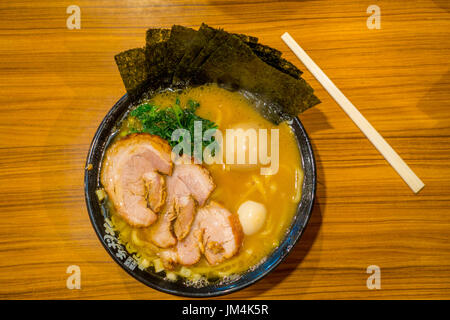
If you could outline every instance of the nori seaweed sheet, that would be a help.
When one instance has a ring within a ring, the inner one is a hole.
[[[135,97],[146,87],[149,77],[145,52],[144,48],[135,48],[120,53],[115,56],[115,60],[119,70],[122,79],[124,84],[127,91],[130,96]]]
[[[191,43],[187,46],[183,56],[178,65],[173,76],[173,80],[172,83],[177,86],[182,85],[187,85],[193,74],[195,74],[196,70],[208,57],[212,53],[220,46],[219,42],[224,41],[230,34],[223,30],[210,27],[203,22],[197,33],[192,39]],[[257,44],[259,38],[243,34],[232,34],[238,37],[247,44]],[[208,45],[208,42],[214,38],[216,37],[213,42]],[[205,47],[206,49],[202,52]]]
[[[202,24],[198,31],[192,39],[192,40],[185,50],[184,54],[177,67],[174,74],[172,83],[177,86],[182,85],[188,85],[191,75],[195,73],[195,68],[192,64],[202,50],[207,44],[215,35],[215,31],[211,28],[206,25],[207,24]]]
[[[169,39],[171,31],[170,29],[161,29],[153,28],[147,30],[146,35],[146,43],[145,52],[147,64],[148,74],[148,86],[154,89],[162,85],[161,80],[162,76],[165,72],[164,60],[166,49],[167,40]]]
[[[301,71],[291,63],[281,57],[281,52],[268,46],[258,43],[258,38],[242,34],[234,34],[202,24],[198,31],[183,26],[175,25],[170,29],[148,29],[146,35],[146,44],[145,49],[137,48],[126,51],[114,56],[127,91],[132,99],[136,98],[145,91],[168,87],[180,87],[190,85],[199,85],[211,82],[215,82],[233,90],[243,89],[265,102],[259,105],[258,111],[265,117],[275,123],[283,121],[321,102],[314,94],[312,89],[301,77]]]
[[[197,69],[206,61],[210,54],[214,52],[224,42],[233,34],[249,45],[257,44],[259,38],[243,34],[229,33],[221,29],[212,28],[204,23],[203,22],[197,33],[193,38],[191,44],[186,49],[185,53],[178,66],[174,74],[172,83],[175,85],[188,85],[191,79],[196,72]]]
[[[295,78],[296,79],[300,79],[302,72],[294,65],[285,59],[281,57],[282,53],[280,51],[263,44],[257,43],[248,44],[254,53],[262,60],[266,63],[283,72]]]
[[[146,43],[147,49],[155,44],[161,43],[168,40],[170,36],[171,32],[171,29],[157,28],[151,28],[146,31]]]
[[[201,53],[191,65],[189,69],[191,73],[201,65],[208,57],[215,50],[232,35],[236,36],[247,45],[251,48],[254,53],[263,61],[281,71],[299,80],[302,72],[290,62],[281,57],[282,53],[280,51],[265,45],[258,43],[258,38],[242,34],[237,34],[229,33],[221,29],[217,29],[210,27],[203,23],[199,31],[208,30],[216,35],[212,42],[208,43],[208,47],[204,49]]]
[[[234,33],[232,34],[236,36],[239,38],[248,45],[257,44],[259,40],[257,37],[252,36],[244,34],[240,34]]]
[[[282,52],[278,50],[262,44],[260,43],[246,43],[252,50],[252,51],[260,57],[269,58],[277,57],[281,57],[282,53]]]
[[[314,97],[313,90],[303,79],[296,79],[270,66],[257,57],[249,47],[236,36],[230,36],[200,67],[195,78],[195,83],[200,84],[211,82],[215,82],[232,89],[244,89],[260,97],[265,101],[273,103],[275,107],[271,109],[263,110],[258,110],[268,119],[276,123],[286,120],[286,116],[295,116],[316,104],[319,100]]]
[[[293,64],[285,59],[281,57],[279,59],[267,61],[268,60],[264,60],[265,62],[279,70],[287,74],[296,79],[300,79],[303,72],[300,70]]]
[[[168,84],[172,84],[172,79],[177,67],[184,55],[186,50],[191,44],[193,40],[198,32],[196,30],[182,26],[174,25],[171,30],[170,38],[167,41],[164,61],[165,73],[165,77],[164,82]]]
[[[285,59],[281,57],[282,53],[281,51],[260,43],[258,43],[259,39],[255,37],[244,34],[238,34],[234,33],[233,35],[237,36],[240,40],[247,44],[258,57],[266,63],[287,74],[297,79],[301,78],[302,71],[300,70],[294,65]]]
[[[231,34],[221,29],[216,29],[205,25],[204,28],[209,30],[212,36],[206,45],[199,53],[195,59],[192,62],[190,66],[191,70],[195,71],[208,59],[210,55],[218,49],[231,35]]]

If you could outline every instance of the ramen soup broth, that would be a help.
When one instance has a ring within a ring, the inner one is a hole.
[[[279,129],[279,164],[278,173],[271,175],[261,175],[260,168],[269,166],[259,164],[242,166],[225,164],[203,164],[210,172],[216,185],[215,189],[210,198],[220,203],[232,212],[236,213],[242,203],[249,200],[264,204],[267,213],[263,225],[259,231],[251,235],[245,235],[242,246],[238,254],[220,264],[211,267],[204,257],[195,265],[188,267],[178,267],[168,273],[171,277],[180,276],[192,279],[206,278],[211,279],[237,274],[241,274],[259,263],[276,248],[283,238],[292,221],[300,198],[303,175],[301,164],[301,158],[295,137],[289,125],[285,123],[275,125],[264,119],[241,93],[228,91],[215,85],[205,85],[180,92],[166,91],[155,96],[149,101],[161,107],[170,107],[178,96],[182,106],[190,99],[197,101],[200,105],[196,112],[199,116],[215,122],[224,135],[226,130],[239,127],[270,130]],[[132,228],[116,214],[110,204],[112,214],[111,219],[119,234],[119,238],[130,253],[134,253],[138,259],[141,267],[145,268],[153,265],[154,271],[161,271],[161,265],[157,255],[158,248],[146,240],[146,228]],[[122,125],[121,131],[126,132],[129,125],[126,119]]]

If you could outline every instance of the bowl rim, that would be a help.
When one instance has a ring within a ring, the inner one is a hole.
[[[309,137],[299,118],[295,116],[292,120],[293,124],[297,126],[300,132],[293,130],[300,153],[302,153],[299,138],[303,134],[305,144],[306,152],[310,158],[311,171],[312,177],[312,184],[310,188],[311,199],[304,210],[305,216],[303,220],[303,224],[299,230],[290,241],[288,235],[296,224],[301,222],[293,221],[289,227],[281,243],[269,256],[281,249],[283,244],[289,241],[290,245],[282,251],[276,260],[255,277],[239,285],[230,287],[226,289],[203,293],[186,292],[161,286],[125,267],[124,262],[119,259],[110,248],[102,237],[102,232],[95,222],[94,209],[91,203],[91,197],[89,193],[89,174],[88,165],[92,163],[92,160],[99,145],[100,136],[112,114],[123,104],[132,105],[128,100],[128,96],[126,93],[115,103],[102,120],[96,131],[88,150],[85,167],[84,184],[85,200],[90,221],[101,244],[113,260],[117,264],[131,276],[135,279],[149,287],[164,293],[171,294],[177,296],[195,298],[204,298],[221,296],[241,290],[254,284],[269,274],[288,256],[303,234],[306,228],[311,216],[315,202],[317,182],[315,158]],[[302,202],[300,199],[295,213],[293,219],[297,220]],[[302,191],[304,190],[305,180],[303,178],[302,187]],[[302,168],[304,168],[304,159],[302,155]]]

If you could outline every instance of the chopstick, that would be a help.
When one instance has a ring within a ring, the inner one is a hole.
[[[344,111],[359,128],[388,162],[397,172],[400,176],[408,185],[414,193],[418,192],[424,187],[424,183],[420,179],[368,121],[315,63],[287,32],[281,36],[282,39],[332,97]]]

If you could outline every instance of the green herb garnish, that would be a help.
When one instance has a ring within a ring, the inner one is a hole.
[[[202,136],[208,129],[217,129],[218,127],[214,122],[199,116],[195,113],[201,104],[193,100],[188,100],[186,105],[182,108],[178,96],[175,102],[171,107],[163,108],[151,103],[145,103],[140,105],[129,113],[131,117],[135,118],[134,124],[130,129],[129,133],[147,133],[157,135],[168,141],[172,147],[181,142],[181,138],[172,142],[172,132],[177,129],[185,129],[189,131],[191,139],[191,151],[194,141],[194,127],[195,121],[201,121],[202,126]],[[202,141],[202,149],[211,143],[208,141]]]

